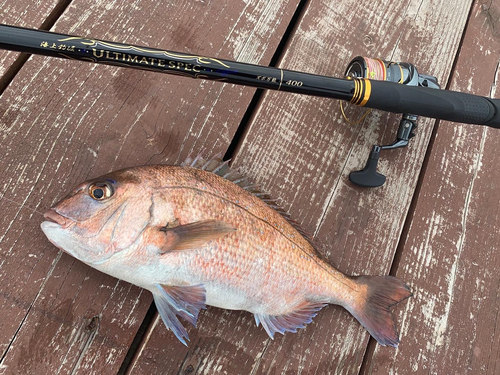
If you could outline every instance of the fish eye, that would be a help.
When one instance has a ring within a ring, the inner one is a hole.
[[[101,201],[111,197],[114,193],[114,191],[112,187],[109,183],[105,182],[98,182],[91,184],[89,187],[89,194],[94,200]]]

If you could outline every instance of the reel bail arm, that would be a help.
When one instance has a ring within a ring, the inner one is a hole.
[[[417,73],[416,67],[408,63],[387,62],[382,60],[376,60],[358,56],[351,61],[346,71],[345,76],[352,79],[367,78],[375,80],[380,80],[398,83],[404,85],[426,87],[436,89],[440,88],[436,77]],[[351,172],[349,176],[350,181],[358,186],[367,187],[377,187],[381,186],[385,183],[386,179],[384,175],[377,172],[378,161],[382,150],[388,150],[405,147],[408,145],[410,139],[415,136],[414,130],[417,128],[417,115],[404,113],[400,121],[395,140],[391,145],[374,145],[372,148],[365,166],[362,170]]]

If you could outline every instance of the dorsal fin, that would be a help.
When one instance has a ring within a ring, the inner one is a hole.
[[[231,169],[228,164],[231,160],[223,161],[220,153],[208,160],[199,155],[194,158],[188,157],[180,166],[187,166],[207,171],[222,177],[236,184],[242,188],[260,199],[286,219],[291,226],[295,229],[317,250],[317,245],[310,235],[295,221],[290,218],[290,214],[280,207],[276,200],[266,193],[261,190],[259,185],[253,183],[244,175],[241,172]]]

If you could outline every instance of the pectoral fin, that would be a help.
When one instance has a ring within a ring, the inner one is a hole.
[[[179,320],[179,316],[190,323],[195,327],[200,309],[205,309],[206,292],[203,285],[185,286],[167,286],[156,284],[156,291],[153,291],[153,297],[159,313],[164,323],[168,329],[172,330],[175,335],[183,344],[187,346],[186,342],[189,338],[186,330]]]
[[[167,237],[166,243],[162,250],[163,254],[170,251],[186,250],[198,248],[210,240],[214,240],[236,230],[237,229],[222,221],[212,220],[208,220],[177,226],[171,228],[167,227],[162,227],[160,230],[164,232]]]

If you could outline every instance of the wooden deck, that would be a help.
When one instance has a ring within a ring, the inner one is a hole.
[[[361,189],[349,183],[348,172],[362,168],[372,145],[392,142],[400,116],[374,111],[360,125],[349,125],[341,118],[338,101],[277,92],[261,92],[251,88],[112,67],[34,56],[27,60],[14,53],[0,51],[0,171],[0,359],[0,374],[327,374],[500,374],[500,197],[500,130],[420,118],[418,134],[407,149],[384,152],[378,169],[388,177],[387,183],[379,189]],[[324,308],[306,329],[270,340],[262,327],[256,328],[252,314],[211,308],[201,313],[198,329],[190,328],[190,345],[185,348],[159,320],[150,293],[92,269],[52,246],[40,230],[41,214],[79,182],[122,167],[144,164],[181,162],[191,151],[212,154],[229,150],[235,164],[278,199],[305,228],[325,244],[326,256],[341,270],[350,274],[393,274],[407,281],[415,296],[394,309],[402,339],[398,349],[378,346],[349,314],[337,305]],[[408,1],[360,0],[173,0],[169,1],[83,0],[0,0],[0,22],[110,40],[341,77],[350,59],[357,55],[412,62],[421,72],[437,76],[443,87],[486,96],[500,97],[500,0]]]

